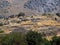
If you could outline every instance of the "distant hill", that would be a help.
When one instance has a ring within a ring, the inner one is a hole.
[[[24,9],[24,3],[28,0],[0,0],[0,15],[5,16],[13,15],[14,13],[14,15],[20,13],[18,12],[22,12]]]
[[[4,16],[15,15],[19,13],[19,12],[23,12],[27,14],[28,15],[33,15],[31,14],[35,15],[33,14],[40,15],[37,13],[50,13],[48,12],[53,13],[59,12],[60,14],[60,0],[0,0],[0,15]]]
[[[26,6],[24,7],[32,10],[35,10],[39,12],[46,13],[54,13],[59,12],[60,14],[60,0],[30,0],[23,6]]]
[[[7,10],[8,5],[9,6],[10,6],[10,2],[9,2],[6,0],[0,0],[0,15],[4,15],[10,12]]]

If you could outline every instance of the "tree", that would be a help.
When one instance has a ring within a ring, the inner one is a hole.
[[[56,13],[56,15],[60,17],[60,13]]]
[[[26,38],[28,45],[39,45],[43,43],[42,41],[42,37],[40,33],[34,31],[30,31],[26,34]]]
[[[3,26],[3,23],[0,22],[0,26]]]
[[[51,42],[44,38],[43,40],[43,44],[46,45],[51,45]]]
[[[54,45],[60,45],[60,37],[54,36],[52,39],[51,44]]]
[[[26,13],[21,12],[18,14],[18,17],[23,16],[24,18],[25,14]]]

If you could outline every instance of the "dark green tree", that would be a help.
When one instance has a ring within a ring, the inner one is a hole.
[[[26,36],[26,38],[28,45],[41,45],[43,42],[41,34],[34,31],[29,31]]]
[[[56,15],[60,17],[60,13],[56,13]]]
[[[0,26],[3,26],[3,23],[0,22]]]
[[[51,45],[51,42],[44,38],[43,39],[43,45]]]
[[[51,45],[60,45],[60,37],[55,36],[52,38]]]
[[[21,12],[18,14],[18,17],[23,16],[24,18],[25,14],[26,13]]]

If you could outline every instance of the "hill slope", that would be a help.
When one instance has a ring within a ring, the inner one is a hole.
[[[48,13],[48,12],[52,13],[50,12],[54,13],[59,12],[60,14],[60,0],[0,0],[0,15],[9,16],[9,15],[13,15],[14,13],[14,15],[19,13],[20,12],[24,12],[28,15],[30,15],[34,13],[35,14],[42,12],[40,13]]]
[[[23,6],[26,6],[24,7],[32,10],[35,10],[39,12],[46,13],[50,13],[54,12],[52,13],[60,12],[60,0],[30,0]]]

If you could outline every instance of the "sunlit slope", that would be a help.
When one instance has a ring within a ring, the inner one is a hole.
[[[32,18],[31,16],[24,16],[24,17],[22,17],[22,19],[18,18],[17,17],[11,18],[7,20],[0,20],[2,23],[9,22],[9,24],[6,25],[0,26],[0,28],[4,30],[4,34],[10,33],[10,32],[23,32],[23,33],[30,30],[36,31],[40,33],[43,33],[44,32],[46,34],[46,36],[51,36],[56,34],[56,35],[59,35],[60,34],[60,31],[59,30],[60,30],[60,21],[56,20],[53,17],[50,17],[50,16],[48,17],[48,16],[33,16]],[[60,19],[60,18],[57,18]],[[21,21],[20,20],[21,20]],[[19,21],[20,21],[20,22]]]

